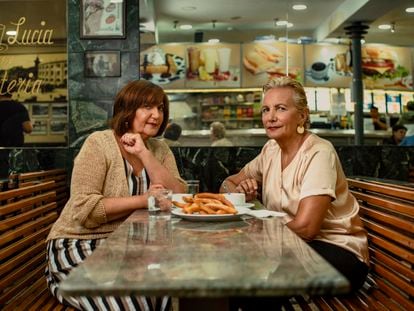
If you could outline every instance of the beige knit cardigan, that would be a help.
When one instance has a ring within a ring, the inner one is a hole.
[[[71,183],[71,195],[60,216],[54,224],[48,236],[47,240],[59,238],[90,239],[105,238],[119,226],[127,217],[111,221],[107,220],[102,200],[106,197],[130,197],[123,159],[114,134],[112,130],[105,130],[93,133],[86,140],[74,161]],[[147,147],[153,154],[181,183],[185,184],[179,175],[174,156],[165,142],[151,138],[146,143]]]

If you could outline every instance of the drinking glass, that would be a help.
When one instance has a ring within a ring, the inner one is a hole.
[[[148,209],[150,217],[155,217],[167,219],[171,219],[172,196],[172,190],[166,189],[151,189],[148,194]]]
[[[199,193],[199,180],[186,180],[186,181],[188,188],[187,192],[194,195],[195,194]]]

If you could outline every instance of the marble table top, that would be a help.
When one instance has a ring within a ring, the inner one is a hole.
[[[276,296],[303,294],[335,294],[348,292],[349,285],[346,279],[315,252],[301,239],[283,224],[279,218],[259,219],[252,218],[226,222],[195,222],[174,218],[170,220],[149,218],[147,211],[136,211],[89,257],[71,273],[61,285],[62,293],[70,295],[168,295],[178,297]]]

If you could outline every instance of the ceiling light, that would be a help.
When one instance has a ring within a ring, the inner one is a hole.
[[[360,40],[361,44],[365,44],[366,40],[365,42],[365,39],[362,39]]]
[[[287,23],[286,26],[288,28],[290,28],[294,26],[294,24],[292,23]]]
[[[188,24],[182,24],[184,25],[180,25],[179,28],[183,30],[188,30],[192,29],[192,25]]]
[[[408,13],[414,13],[414,7],[409,7],[404,10]]]
[[[17,34],[17,31],[13,30],[9,30],[11,31],[7,31],[6,34],[6,35],[13,36]]]
[[[210,39],[209,38],[208,43],[213,44],[219,43],[221,41],[219,39],[213,38],[214,39]]]
[[[286,26],[288,23],[288,21],[282,20],[278,21],[276,21],[276,25],[279,26]]]
[[[308,7],[304,4],[295,4],[297,5],[293,5],[292,8],[294,10],[300,11],[302,10],[306,10],[307,8]]]
[[[391,25],[387,24],[382,24],[378,26],[379,29],[386,30],[391,29]]]
[[[285,37],[279,37],[278,40],[284,42],[288,41],[287,40],[287,38]]]

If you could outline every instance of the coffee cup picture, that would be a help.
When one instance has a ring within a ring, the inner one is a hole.
[[[323,80],[327,81],[329,79],[328,74],[328,65],[322,62],[316,62],[312,64],[310,72],[311,76],[314,80]]]

